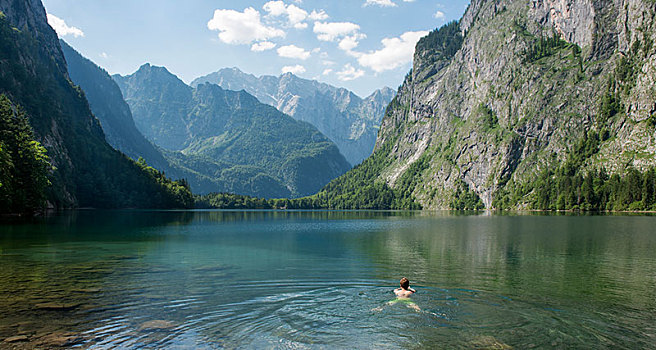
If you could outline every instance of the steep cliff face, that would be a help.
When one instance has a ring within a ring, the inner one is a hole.
[[[0,0],[0,9],[6,17],[6,19],[12,26],[21,31],[30,34],[35,40],[39,42],[44,53],[48,54],[53,61],[58,73],[66,74],[66,64],[59,46],[57,35],[47,22],[45,10],[40,0]]]
[[[412,70],[389,107],[381,126],[375,152],[384,153],[389,162],[375,177],[393,188],[409,185],[397,181],[410,169],[417,173],[408,189],[424,208],[449,208],[460,193],[474,192],[489,209],[501,191],[526,185],[542,170],[562,164],[580,142],[592,134],[599,135],[599,150],[585,159],[582,167],[586,169],[603,168],[612,173],[622,172],[628,165],[643,170],[656,163],[656,135],[653,122],[656,111],[656,52],[653,44],[656,3],[649,0],[473,0],[461,22],[436,30],[417,44]],[[529,193],[515,205],[522,208],[531,197]],[[419,160],[422,165],[419,172],[415,166]]]
[[[257,77],[243,72],[236,68],[229,68],[198,78],[192,82],[192,86],[207,83],[217,84],[223,88],[236,91],[244,90],[258,98],[261,102],[272,106],[298,120],[309,122],[332,140],[351,164],[357,164],[370,155],[374,146],[378,128],[386,107],[396,93],[388,88],[380,89],[363,99],[348,90],[315,81],[300,78],[288,72],[278,77],[272,76]]]

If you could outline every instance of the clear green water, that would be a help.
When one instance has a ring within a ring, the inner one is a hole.
[[[0,348],[29,348],[64,343],[66,347],[119,348],[498,348],[656,348],[656,216],[484,216],[443,213],[325,212],[97,212],[88,211],[48,218],[29,223],[0,224]],[[387,304],[401,276],[407,276],[418,291],[414,298],[421,311],[417,312],[404,303]],[[2,339],[25,335],[10,343]]]

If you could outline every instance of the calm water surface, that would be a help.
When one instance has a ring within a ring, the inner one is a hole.
[[[94,348],[481,348],[591,348],[656,348],[656,216],[508,216],[458,215],[451,213],[329,212],[172,212],[84,211],[21,223],[0,223],[0,348],[67,347]],[[418,291],[414,298],[421,311],[416,311],[401,303],[387,305],[401,276],[407,276]]]

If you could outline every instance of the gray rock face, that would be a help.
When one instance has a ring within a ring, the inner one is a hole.
[[[275,107],[282,112],[291,116],[298,120],[309,122],[336,143],[341,152],[353,166],[370,155],[373,149],[379,125],[388,104],[396,93],[392,89],[384,88],[363,99],[348,90],[311,80],[302,79],[288,72],[278,77],[270,76],[257,77],[243,72],[236,68],[222,70],[194,80],[191,85],[196,86],[203,83],[212,83],[229,90],[244,90],[258,98],[261,102]]]
[[[394,144],[388,157],[395,160],[380,173],[379,179],[394,187],[400,176],[420,157],[430,157],[430,166],[420,174],[413,193],[424,208],[448,208],[458,182],[462,180],[482,199],[486,207],[491,208],[496,194],[510,182],[517,184],[529,182],[542,170],[561,163],[588,131],[606,128],[615,136],[602,143],[598,154],[586,162],[586,168],[604,168],[611,172],[620,172],[630,165],[642,170],[656,163],[656,134],[653,126],[646,122],[656,112],[656,51],[653,44],[656,2],[636,0],[537,0],[528,2],[517,0],[473,0],[460,23],[461,31],[465,36],[462,46],[450,61],[431,59],[430,54],[419,49],[415,53],[413,72],[405,80],[381,125],[376,151],[389,142]],[[601,98],[609,89],[608,82],[616,77],[625,57],[631,64],[633,74],[610,90],[621,99],[622,111],[608,121],[601,121],[600,112]],[[527,51],[542,37],[550,37],[553,32],[569,43],[577,44],[583,51],[579,56],[572,47],[564,47],[538,59],[527,59]]]
[[[42,44],[44,48],[56,62],[61,74],[67,73],[65,60],[58,44],[58,39],[57,35],[47,22],[46,17],[46,12],[40,0],[0,0],[0,9],[4,14],[9,22],[18,29],[29,32],[32,36]]]

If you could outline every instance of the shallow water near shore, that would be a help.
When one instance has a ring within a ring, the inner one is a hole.
[[[461,214],[450,212],[327,212],[215,211],[154,212],[140,211],[80,211],[19,223],[0,223],[0,348],[68,347],[91,348],[418,348],[656,348],[656,216],[497,215]],[[401,276],[407,276],[418,293],[413,298],[420,312],[403,303],[388,304]]]

